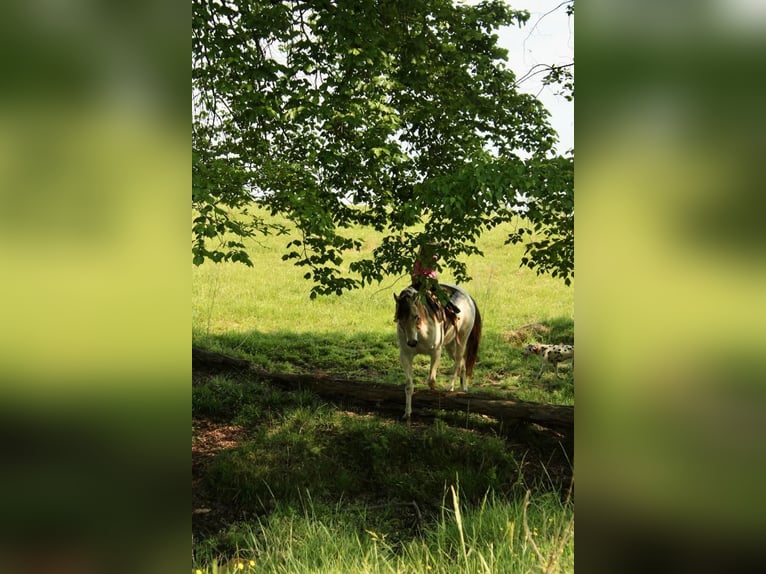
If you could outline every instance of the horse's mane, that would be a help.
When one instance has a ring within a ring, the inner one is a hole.
[[[423,319],[430,314],[434,315],[436,319],[442,322],[445,320],[444,307],[436,300],[432,300],[436,307],[432,308],[430,303],[425,303],[420,299],[418,290],[414,286],[409,286],[401,292],[397,300],[397,303],[394,320],[398,321],[407,319],[409,314],[408,306],[403,304],[406,300],[411,300],[415,303],[419,316]]]

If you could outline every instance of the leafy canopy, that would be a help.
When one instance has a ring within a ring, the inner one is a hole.
[[[300,238],[287,243],[285,257],[306,268],[306,278],[313,280],[312,294],[338,293],[409,271],[419,246],[434,240],[441,242],[440,265],[452,269],[458,281],[468,279],[460,256],[478,252],[475,242],[482,230],[511,219],[524,202],[531,228],[518,230],[508,238],[514,242],[534,233],[523,264],[561,276],[568,283],[572,274],[573,159],[552,156],[556,135],[548,123],[548,113],[535,97],[517,91],[515,75],[504,66],[506,51],[498,46],[495,32],[500,26],[524,24],[530,16],[497,0],[472,4],[442,0],[193,0],[193,208],[193,262],[232,260],[251,264],[241,240],[222,240],[285,229],[270,226],[245,210],[254,201],[285,217],[297,228]],[[345,254],[362,246],[354,231],[359,226],[371,227],[385,235],[370,257],[343,266]]]

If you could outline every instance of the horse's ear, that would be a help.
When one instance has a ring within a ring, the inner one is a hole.
[[[399,298],[398,298],[396,293],[392,293],[394,299],[397,305],[397,311],[398,309]],[[395,322],[397,321],[396,314],[396,312],[393,320]]]

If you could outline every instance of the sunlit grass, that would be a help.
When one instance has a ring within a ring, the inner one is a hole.
[[[248,244],[254,268],[234,263],[206,264],[192,269],[192,331],[194,344],[247,357],[263,368],[286,372],[328,372],[343,376],[401,384],[403,379],[396,344],[392,295],[410,284],[408,277],[389,277],[381,283],[346,293],[309,299],[311,283],[303,278],[305,270],[281,259],[289,236],[252,239]],[[519,267],[524,247],[503,244],[511,227],[506,224],[483,234],[478,245],[485,255],[469,257],[467,267],[471,281],[462,285],[477,301],[484,323],[483,340],[471,387],[509,392],[521,399],[573,405],[572,371],[567,364],[562,364],[560,380],[548,371],[539,382],[533,379],[540,365],[538,357],[521,357],[522,342],[573,342],[574,310],[574,286],[566,287],[562,281]],[[537,322],[553,327],[546,335],[537,336],[531,331],[523,340],[509,340],[508,333]],[[363,232],[363,254],[369,253],[379,242],[379,236],[373,232]],[[426,357],[416,357],[416,381],[425,381],[427,365]],[[445,384],[452,362],[446,357],[442,362],[439,382]],[[443,273],[439,280],[453,282],[449,273]]]
[[[197,567],[192,571],[207,574],[245,572],[278,573],[346,573],[501,574],[524,574],[541,572],[574,572],[573,506],[552,496],[540,496],[524,513],[524,501],[510,502],[487,495],[479,505],[467,507],[462,504],[458,488],[446,490],[440,517],[418,537],[403,541],[393,532],[385,518],[371,521],[363,506],[350,511],[339,506],[329,507],[306,498],[300,508],[279,506],[267,519],[231,531],[229,535],[240,543],[237,557],[227,559],[215,557],[209,550],[200,549],[196,557]]]

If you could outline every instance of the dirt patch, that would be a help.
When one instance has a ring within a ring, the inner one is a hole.
[[[503,339],[510,344],[515,345],[520,345],[531,338],[540,338],[549,333],[552,329],[541,323],[534,323],[517,328],[519,329],[504,331],[502,334]]]
[[[193,419],[192,423],[194,435],[194,439],[192,447],[192,454],[201,457],[214,456],[219,451],[226,448],[231,448],[238,445],[241,441],[245,434],[245,428],[239,425],[231,425],[217,424],[205,419]]]
[[[218,424],[205,419],[193,418],[192,423],[193,432],[192,451],[192,532],[195,537],[201,537],[217,531],[236,519],[231,508],[217,501],[215,496],[209,490],[203,479],[207,467],[216,455],[223,450],[236,447],[247,438],[247,433],[244,427],[237,425]]]

